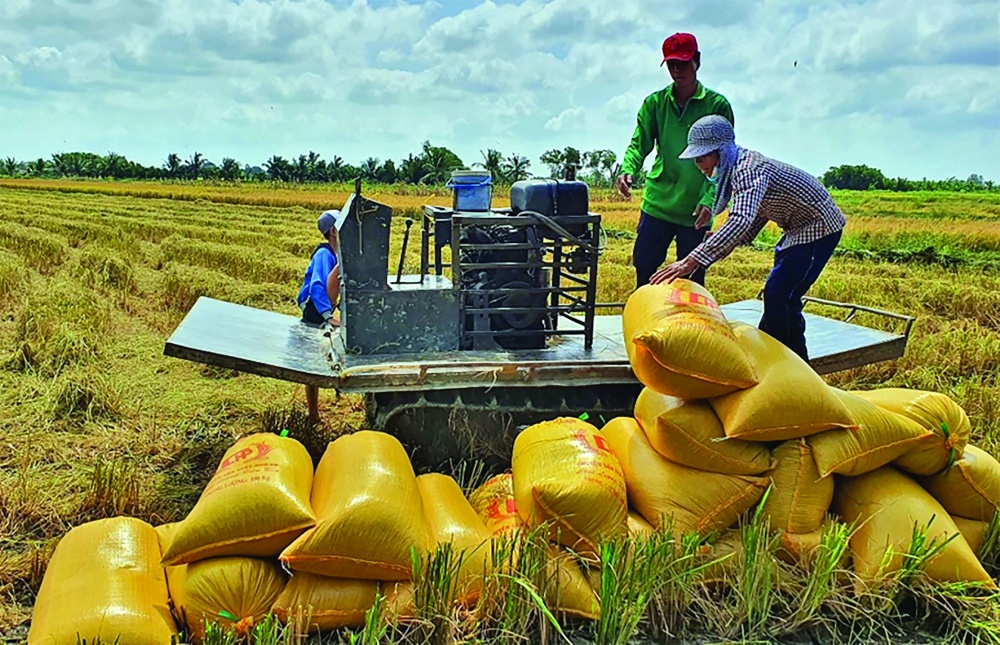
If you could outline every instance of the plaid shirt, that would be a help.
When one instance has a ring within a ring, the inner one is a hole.
[[[699,265],[706,267],[726,257],[740,244],[750,244],[769,221],[773,221],[784,231],[776,250],[815,241],[844,228],[846,219],[825,188],[817,179],[804,171],[751,150],[739,148],[739,156],[732,173],[732,203],[727,221],[715,234],[692,251],[691,256]]]

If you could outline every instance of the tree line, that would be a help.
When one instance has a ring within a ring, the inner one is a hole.
[[[830,168],[820,179],[829,188],[852,190],[886,190],[896,192],[925,191],[944,191],[977,192],[983,191],[992,192],[1000,191],[1000,186],[991,180],[985,180],[982,175],[974,173],[964,180],[953,177],[942,180],[929,180],[925,178],[917,181],[900,177],[888,178],[879,169],[863,165],[843,165]]]
[[[0,158],[0,176],[14,177],[173,180],[217,180],[230,182],[267,181],[291,183],[343,183],[360,177],[372,183],[440,185],[446,183],[454,170],[470,167],[450,149],[424,141],[420,150],[399,161],[370,157],[355,166],[337,155],[327,160],[314,151],[288,158],[274,154],[260,165],[242,164],[232,157],[224,157],[218,165],[196,151],[187,159],[171,152],[160,166],[145,166],[112,151],[103,156],[88,152],[59,153],[32,161],[17,160],[13,157]],[[930,191],[1000,191],[1000,186],[976,173],[964,180],[953,177],[942,180],[888,178],[880,170],[864,165],[841,165],[830,169],[819,178],[827,187],[847,190]],[[576,177],[595,187],[612,187],[622,167],[615,152],[607,149],[583,151],[573,147],[546,150],[538,159],[550,177],[564,178],[570,168]],[[530,159],[517,153],[505,154],[497,149],[485,149],[471,167],[490,171],[495,184],[507,185],[533,176]],[[645,176],[641,172],[635,179],[640,187]]]
[[[0,158],[0,176],[15,177],[174,180],[269,181],[293,183],[341,183],[360,177],[368,181],[387,184],[395,183],[437,185],[446,183],[454,170],[470,167],[450,149],[425,141],[418,153],[412,153],[400,161],[370,157],[356,165],[348,163],[338,154],[327,160],[314,151],[288,158],[275,154],[259,165],[242,164],[232,157],[224,157],[218,165],[197,151],[186,159],[175,153],[170,153],[161,166],[145,166],[112,151],[104,156],[88,152],[59,153],[32,161],[22,161],[12,157]],[[611,186],[620,167],[613,151],[607,150],[583,151],[568,146],[563,150],[547,150],[539,159],[553,177],[564,177],[569,166],[582,171],[580,178],[595,186]],[[530,159],[517,153],[505,154],[495,148],[480,151],[481,159],[472,163],[471,167],[489,170],[495,183],[507,185],[533,176]]]

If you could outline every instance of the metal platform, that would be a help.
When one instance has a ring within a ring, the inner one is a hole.
[[[585,386],[636,382],[627,358],[619,315],[595,316],[594,348],[585,350],[582,336],[555,338],[545,350],[507,351],[459,351],[428,354],[352,355],[343,347],[342,334],[301,323],[300,318],[201,297],[166,343],[164,355],[279,379],[349,392],[417,391],[498,385],[507,387],[557,385]],[[845,322],[807,313],[807,335],[812,365],[821,375],[903,356],[913,318],[853,305],[807,298],[811,302],[850,309]],[[903,334],[894,334],[851,323],[858,310],[903,320],[907,326]],[[721,307],[728,318],[756,326],[761,316],[762,302],[748,299]]]

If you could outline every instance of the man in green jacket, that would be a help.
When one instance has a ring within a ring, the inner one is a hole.
[[[684,258],[704,240],[711,224],[711,209],[714,199],[714,188],[695,166],[677,158],[687,145],[687,135],[692,124],[705,115],[718,114],[733,122],[732,108],[726,98],[696,81],[701,57],[693,34],[677,33],[666,39],[662,45],[663,60],[674,83],[649,95],[638,112],[637,126],[624,157],[618,188],[626,198],[630,198],[634,175],[641,172],[645,160],[655,145],[657,153],[643,191],[643,201],[633,253],[633,264],[636,270],[637,288],[646,284],[664,261],[671,242],[676,238],[678,259]],[[705,273],[701,268],[689,278],[704,285]]]

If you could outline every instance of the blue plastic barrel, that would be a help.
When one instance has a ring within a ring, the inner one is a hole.
[[[492,178],[491,172],[484,170],[457,170],[452,172],[451,178],[446,186],[454,190],[453,208],[457,211],[489,211],[491,204]]]

